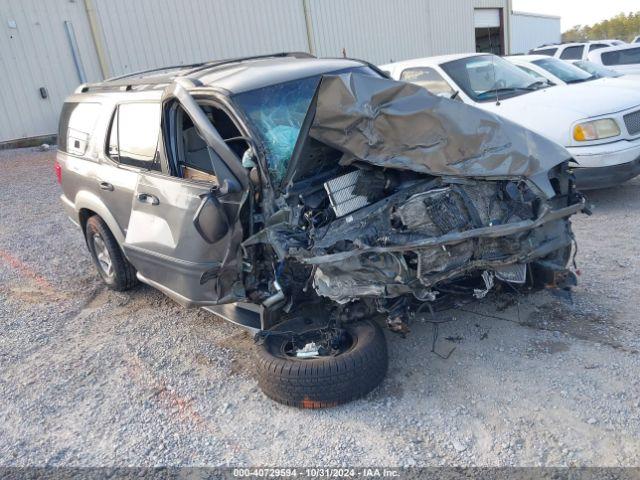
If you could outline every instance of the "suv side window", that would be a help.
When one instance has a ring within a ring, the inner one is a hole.
[[[58,136],[58,146],[59,150],[75,155],[85,155],[90,137],[95,127],[101,108],[100,103],[82,103],[70,102],[64,104],[61,115],[60,120]]]
[[[212,163],[218,163],[222,161],[215,151],[208,148],[205,142],[201,137],[191,119],[183,110],[179,108],[177,118],[178,128],[176,142],[175,175],[185,179],[206,181],[217,184],[218,180]],[[220,136],[225,140],[230,140],[228,146],[240,159],[248,147],[247,142],[241,138],[241,133],[233,121],[225,111],[208,104],[199,104],[203,111]]]
[[[529,53],[534,54],[545,55],[550,56],[554,56],[557,51],[557,48],[552,48],[550,49],[533,50]]]
[[[567,60],[577,60],[581,59],[584,51],[584,46],[572,46],[564,49],[560,56],[560,59]]]
[[[591,44],[589,47],[589,52],[599,49],[609,47],[609,45],[605,44],[598,43],[596,44]]]
[[[437,71],[432,68],[426,67],[407,68],[401,74],[400,79],[420,86],[426,89],[431,93],[435,95],[451,97],[455,92],[455,91],[449,84]]]
[[[640,63],[640,47],[638,48],[634,48],[622,50],[617,50],[603,53],[601,56],[602,62],[605,65],[623,65]]]
[[[115,112],[110,129],[108,147],[108,156],[119,163],[136,167],[155,170],[161,170],[157,154],[157,150],[160,128],[161,108],[160,103],[152,102],[138,102],[120,104]]]

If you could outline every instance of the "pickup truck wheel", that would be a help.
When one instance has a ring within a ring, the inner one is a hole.
[[[384,378],[389,364],[385,337],[380,327],[372,321],[362,321],[346,325],[340,329],[331,329],[314,327],[306,330],[287,323],[278,326],[278,331],[269,331],[258,351],[257,375],[259,386],[268,397],[282,404],[304,408],[323,408],[335,406],[363,396],[373,390]]]
[[[124,291],[134,287],[138,283],[135,269],[124,256],[115,238],[103,220],[99,216],[95,215],[87,220],[85,231],[85,235],[88,247],[93,261],[101,277],[109,288],[118,291]]]

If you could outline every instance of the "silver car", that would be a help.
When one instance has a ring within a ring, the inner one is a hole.
[[[260,386],[269,397],[286,404],[312,408],[332,406],[368,393],[383,379],[387,366],[387,349],[379,323],[404,334],[414,319],[431,315],[434,305],[453,294],[482,298],[501,282],[521,291],[534,286],[568,288],[576,281],[569,265],[573,240],[569,217],[583,208],[584,201],[574,187],[566,166],[571,157],[565,149],[509,121],[389,78],[367,62],[344,59],[317,59],[304,54],[283,54],[160,69],[81,86],[67,100],[61,113],[56,171],[63,190],[61,200],[69,216],[81,229],[98,272],[110,289],[127,290],[139,281],[151,285],[186,307],[201,307],[254,330],[259,348],[256,369]]]

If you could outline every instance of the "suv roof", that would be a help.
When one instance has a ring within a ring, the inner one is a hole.
[[[319,59],[307,53],[301,52],[293,52],[251,57],[230,59],[193,64],[162,67],[111,78],[101,82],[80,85],[75,93],[119,91],[143,91],[163,88],[179,77],[190,79],[197,86],[213,86],[224,89],[232,93],[237,93],[329,71],[358,66],[371,66],[363,61],[348,59]]]

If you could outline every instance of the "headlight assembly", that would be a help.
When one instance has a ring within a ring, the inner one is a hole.
[[[575,125],[573,132],[573,139],[580,142],[584,141],[597,140],[618,136],[621,134],[621,130],[615,120],[610,118],[603,119],[586,122]]]

